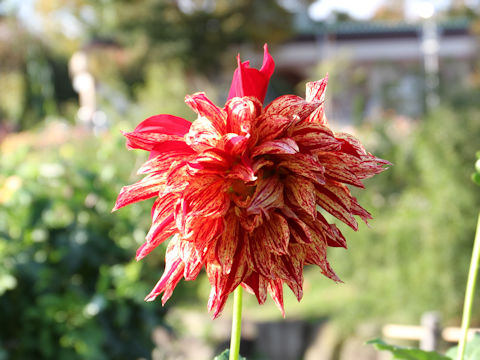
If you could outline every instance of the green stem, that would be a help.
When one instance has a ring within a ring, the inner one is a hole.
[[[230,347],[229,360],[238,360],[239,358],[241,331],[242,306],[242,294],[243,290],[241,286],[238,286],[234,292],[233,316],[232,323],[232,327]]]
[[[462,336],[459,343],[459,347],[457,356],[457,360],[463,360],[468,334],[468,330],[470,326],[470,321],[475,289],[476,280],[480,263],[480,212],[479,214],[472,256],[470,266],[467,284],[464,307],[462,321]]]

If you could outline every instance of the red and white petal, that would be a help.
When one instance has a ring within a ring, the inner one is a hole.
[[[185,100],[186,104],[201,117],[208,118],[218,133],[224,134],[226,130],[226,123],[227,115],[225,111],[221,108],[217,106],[207,97],[205,93],[201,92],[191,95],[186,95]]]
[[[283,281],[280,279],[277,279],[273,280],[269,280],[268,283],[268,291],[271,297],[281,312],[283,317],[285,317],[285,313],[283,299]]]
[[[143,164],[137,172],[137,174],[162,173],[168,171],[173,163],[177,161],[188,161],[192,159],[193,150],[188,147],[183,151],[168,151],[160,153]]]
[[[204,117],[198,117],[192,124],[189,131],[185,136],[185,143],[197,152],[201,152],[211,148],[215,148],[220,140],[222,135],[216,128],[208,118]]]
[[[301,208],[302,209],[313,218],[315,218],[316,212],[315,186],[310,179],[308,179],[302,176],[294,176],[288,175],[284,181],[285,185],[285,195],[292,204]]]
[[[188,173],[196,178],[199,178],[199,175],[224,175],[231,166],[228,155],[223,152],[216,149],[208,149],[200,154],[192,160],[188,162]]]
[[[155,174],[148,175],[144,178],[138,182],[133,184],[122,187],[116,201],[116,203],[112,211],[115,211],[127,205],[140,201],[145,200],[158,195],[159,191],[162,191],[166,184],[167,177],[165,173]]]
[[[248,277],[251,272],[248,267],[247,262],[247,246],[243,237],[239,236],[233,264],[230,273],[226,275],[223,274],[221,266],[214,260],[207,261],[207,274],[212,288],[209,299],[208,306],[209,311],[213,311],[214,318],[218,317],[224,306],[228,298],[228,295]]]
[[[255,237],[264,244],[262,245],[271,252],[277,255],[284,255],[288,254],[288,246],[290,238],[290,232],[288,222],[282,215],[277,212],[273,212],[270,216],[270,220],[266,221],[259,227],[255,231]]]
[[[272,279],[275,277],[273,275],[275,264],[273,255],[268,247],[265,246],[264,239],[259,236],[261,232],[256,231],[248,236],[249,244],[248,248],[250,252],[248,255],[248,259],[249,263],[253,270],[268,279]]]
[[[314,157],[310,155],[306,154],[299,153],[294,156],[282,156],[276,157],[281,161],[277,164],[277,168],[281,171],[286,168],[293,175],[299,175],[308,179],[312,181],[317,184],[324,184],[325,182],[324,172],[325,170],[322,164]]]
[[[224,151],[230,155],[230,156],[234,158],[238,156],[243,156],[243,155],[247,149],[249,139],[247,136],[243,136],[232,133],[228,133],[222,137]]]
[[[284,189],[283,183],[279,181],[277,177],[273,176],[269,178],[260,178],[257,183],[257,186],[253,195],[250,203],[247,209],[247,214],[259,214],[264,213],[271,209],[275,208],[279,208],[283,207],[284,203],[283,191]]]
[[[249,292],[255,295],[259,304],[263,304],[266,300],[267,294],[267,288],[268,282],[265,277],[262,276],[255,272],[252,272],[250,276],[249,276],[242,282],[241,286],[245,288]]]
[[[215,253],[216,258],[221,267],[223,274],[229,274],[231,270],[234,258],[235,253],[237,248],[237,239],[239,235],[239,223],[234,213],[230,212],[225,218],[225,227],[223,232],[216,242]]]
[[[282,137],[293,123],[292,119],[288,117],[280,115],[272,115],[270,116],[262,115],[256,118],[255,125],[255,135],[257,138],[257,142],[260,138],[263,141],[273,140],[277,138]]]
[[[198,249],[195,243],[191,241],[185,240],[180,237],[179,244],[179,255],[182,260],[185,264],[184,273],[184,277],[186,281],[195,280],[200,272],[203,265],[205,259],[205,255],[202,249]]]
[[[325,101],[325,92],[327,87],[328,81],[328,73],[324,78],[318,81],[315,81],[306,83],[306,95],[305,99],[307,102],[311,102],[315,100],[321,102]]]
[[[307,102],[302,98],[298,96],[294,95],[285,95],[279,97],[271,102],[265,109],[265,115],[266,117],[278,115],[284,116],[289,118],[293,120],[302,120],[309,116],[321,103],[317,101]]]
[[[261,155],[289,154],[294,154],[299,151],[299,147],[293,139],[289,138],[284,138],[282,139],[272,140],[264,142],[260,144],[254,148],[252,150],[251,156],[254,157]]]
[[[348,157],[344,154],[337,152],[321,152],[317,154],[319,162],[325,167],[325,175],[326,177],[336,181],[356,186],[364,189],[364,186],[356,172],[354,165],[358,165],[358,161],[353,160],[351,156]]]
[[[179,239],[176,235],[170,242],[167,248],[165,258],[165,270],[160,280],[159,281],[150,293],[145,299],[147,301],[152,301],[163,292],[165,292],[161,302],[164,304],[172,294],[174,288],[183,277],[184,264],[179,255]]]
[[[200,176],[195,179],[196,181],[191,183],[184,192],[183,196],[188,204],[188,216],[201,217],[199,216],[217,218],[225,215],[230,205],[229,197],[227,194],[228,185],[222,177],[213,175],[209,176]]]
[[[298,144],[302,152],[309,151],[314,153],[320,151],[336,151],[341,149],[342,142],[336,139],[332,131],[327,127],[318,123],[302,122],[294,127],[292,127],[290,135]]]
[[[250,136],[251,129],[255,119],[261,111],[261,105],[255,98],[238,97],[234,97],[227,102],[225,108],[227,115],[227,132],[245,136]]]
[[[335,181],[329,180],[323,185],[316,186],[316,201],[318,205],[334,216],[348,225],[356,231],[358,228],[358,224],[353,215],[354,215],[351,210],[352,197],[348,188],[344,185]]]

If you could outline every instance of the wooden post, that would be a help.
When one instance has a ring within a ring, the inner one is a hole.
[[[440,315],[436,312],[428,312],[423,314],[421,320],[421,324],[424,329],[423,335],[420,341],[420,349],[427,351],[435,351],[438,347],[440,337],[441,333],[440,322]]]

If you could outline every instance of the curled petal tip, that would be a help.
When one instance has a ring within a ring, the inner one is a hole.
[[[260,70],[249,67],[249,61],[241,62],[240,56],[237,56],[237,60],[238,66],[234,73],[228,97],[228,99],[236,97],[246,97],[251,96],[256,98],[263,103],[267,90],[268,84],[273,73],[275,65],[273,59],[268,52],[268,48],[265,44],[264,49],[264,57],[262,66]]]
[[[149,302],[151,302],[155,300],[157,296],[155,295],[150,294],[146,296],[144,300],[144,301]]]

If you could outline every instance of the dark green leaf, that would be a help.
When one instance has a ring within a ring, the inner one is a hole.
[[[439,354],[435,352],[429,352],[414,348],[404,348],[390,345],[386,344],[382,339],[377,339],[366,342],[375,346],[378,350],[382,350],[391,352],[393,356],[393,359],[406,360],[451,360],[450,358]]]

